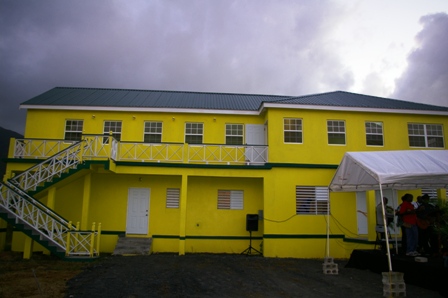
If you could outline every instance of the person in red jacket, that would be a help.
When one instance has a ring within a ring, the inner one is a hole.
[[[418,240],[418,236],[417,219],[415,207],[412,203],[413,199],[413,194],[406,193],[402,198],[403,202],[400,208],[399,213],[402,217],[403,223],[403,227],[405,228],[406,236],[406,256],[416,256],[421,255],[417,251]]]

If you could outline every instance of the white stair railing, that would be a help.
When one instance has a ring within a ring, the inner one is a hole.
[[[100,231],[79,231],[67,221],[56,213],[15,186],[11,184],[0,183],[0,211],[6,213],[6,216],[14,218],[16,224],[23,224],[34,233],[38,233],[41,240],[45,240],[52,243],[61,253],[65,252],[66,256],[97,256],[99,253],[98,249],[99,241]],[[97,248],[93,245],[97,241]]]
[[[84,141],[80,141],[63,150],[44,161],[30,168],[26,171],[10,179],[10,182],[25,192],[36,190],[38,186],[42,185],[46,182],[50,182],[54,176],[59,176],[70,169],[75,169],[82,160],[81,152]]]
[[[15,139],[14,146],[14,158],[36,158],[34,159],[43,158],[47,158],[56,154],[72,145],[72,142],[68,142],[64,140],[40,139]]]

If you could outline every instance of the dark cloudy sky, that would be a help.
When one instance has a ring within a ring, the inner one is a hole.
[[[18,108],[21,102],[57,86],[147,89],[293,95],[301,95],[340,90],[448,106],[448,1],[444,0],[321,0],[317,1],[301,0],[208,0],[131,0],[0,0],[0,126],[23,134],[26,113]]]

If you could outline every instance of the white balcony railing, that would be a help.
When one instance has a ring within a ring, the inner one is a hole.
[[[268,162],[268,146],[260,145],[234,145],[210,144],[156,143],[124,142],[118,141],[111,136],[95,135],[86,135],[83,137],[84,145],[81,153],[83,159],[111,159],[115,161],[161,162],[217,164],[261,165]],[[67,148],[74,143],[60,140],[20,139],[16,139],[14,149],[14,158],[48,158]]]
[[[123,142],[119,142],[117,147],[118,149],[117,156],[115,160],[122,161],[130,161],[153,162],[183,162],[183,144],[173,143],[139,143]]]
[[[188,145],[188,163],[206,163],[208,164],[213,163],[236,164],[263,164],[267,162],[268,147],[266,146],[233,145],[214,145],[197,144],[193,145]]]

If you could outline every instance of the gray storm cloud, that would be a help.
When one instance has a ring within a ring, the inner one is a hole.
[[[420,19],[423,28],[416,37],[418,47],[411,52],[408,57],[408,66],[404,73],[396,82],[396,88],[392,96],[400,99],[438,105],[448,106],[448,15],[445,13],[439,13],[425,16]]]
[[[2,34],[0,38],[1,61],[0,96],[2,108],[0,114],[0,126],[23,131],[24,112],[16,110],[20,102],[56,86],[156,89],[205,91],[240,93],[257,93],[298,95],[306,93],[348,88],[353,82],[352,74],[342,66],[329,37],[333,25],[342,16],[342,10],[330,1],[255,1],[155,1],[133,1],[132,6],[126,1],[2,1],[0,7]]]
[[[338,90],[349,90],[354,83],[354,75],[351,69],[342,64],[338,41],[332,37],[333,30],[342,22],[347,11],[345,7],[331,0],[315,1],[284,0],[280,1],[156,1],[88,0],[66,1],[57,0],[19,1],[1,0],[0,5],[0,70],[0,126],[23,133],[26,112],[17,110],[21,102],[57,86],[175,90],[265,94],[299,95]],[[435,30],[427,24],[421,34],[422,45],[426,44],[426,35]]]

